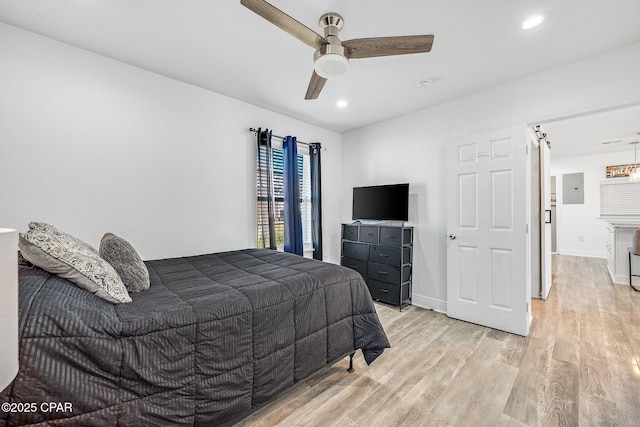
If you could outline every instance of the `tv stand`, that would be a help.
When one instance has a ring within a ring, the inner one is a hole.
[[[366,282],[373,299],[402,308],[411,304],[412,286],[412,261],[413,227],[407,227],[402,224],[396,225],[388,223],[369,224],[354,223],[350,224],[342,224],[341,243],[341,265],[351,268],[359,272]]]

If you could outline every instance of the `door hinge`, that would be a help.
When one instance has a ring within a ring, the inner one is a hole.
[[[530,304],[531,303],[527,302],[526,307],[526,312],[529,313],[530,308]]]
[[[525,146],[526,155],[530,154],[529,153],[528,147],[530,146],[526,145]]]
[[[529,232],[529,224],[526,224],[526,234],[530,233]]]

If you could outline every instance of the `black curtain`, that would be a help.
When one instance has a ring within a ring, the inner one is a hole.
[[[272,132],[267,129],[263,131],[259,128],[257,132],[257,154],[258,158],[257,179],[258,192],[257,197],[259,222],[262,226],[259,235],[258,247],[263,248],[277,249],[276,241],[275,222],[274,178],[273,169],[273,154],[271,141],[272,137]]]
[[[321,143],[312,143],[309,148],[310,162],[311,192],[311,199],[312,237],[314,250],[313,257],[319,260],[323,260],[322,234],[321,193]]]

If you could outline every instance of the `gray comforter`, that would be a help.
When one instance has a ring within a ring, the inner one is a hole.
[[[373,362],[389,345],[366,286],[359,274],[350,269],[275,251],[256,249],[146,262],[151,278],[150,290],[132,294],[133,303],[112,305],[58,277],[31,266],[20,266],[20,369],[16,380],[0,395],[0,402],[22,404],[22,411],[0,412],[0,424],[21,425],[57,420],[56,425],[224,425],[237,420],[303,378],[360,348],[367,363]],[[51,409],[47,402],[66,404]]]

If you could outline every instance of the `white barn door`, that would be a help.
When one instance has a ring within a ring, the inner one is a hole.
[[[547,300],[552,284],[552,258],[551,254],[552,250],[551,245],[552,222],[551,193],[551,178],[550,171],[551,155],[550,148],[544,139],[540,144],[540,160],[541,170],[540,180],[542,212],[541,237],[541,299]]]
[[[456,139],[449,142],[447,166],[447,316],[524,336],[529,332],[530,266],[527,262],[529,255],[527,240],[527,211],[529,204],[527,197],[527,159],[528,141],[525,126],[513,128]]]

